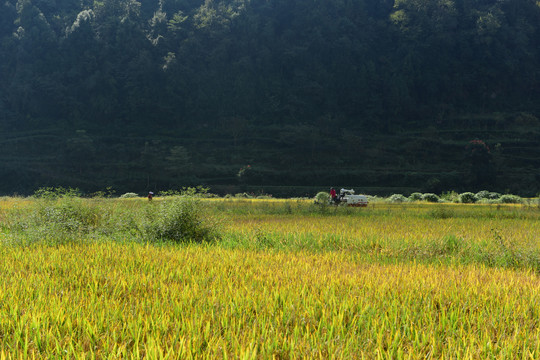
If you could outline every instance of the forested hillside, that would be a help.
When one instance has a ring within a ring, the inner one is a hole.
[[[90,193],[111,186],[119,192],[161,190],[201,183],[221,192],[264,191],[280,195],[304,195],[324,186],[345,186],[372,193],[490,189],[532,196],[540,190],[540,5],[536,0],[79,0],[7,0],[0,4],[0,178],[0,194],[29,193],[41,186],[56,185],[78,187]]]

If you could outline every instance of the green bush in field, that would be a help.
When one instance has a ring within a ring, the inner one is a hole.
[[[400,194],[392,194],[388,199],[389,202],[392,203],[400,203],[407,202],[408,200],[404,195]]]
[[[42,187],[35,191],[33,197],[41,199],[54,199],[68,197],[77,197],[81,195],[80,189],[67,188],[61,187]]]
[[[154,241],[169,241],[179,243],[200,242],[211,241],[218,238],[217,225],[212,221],[204,216],[200,200],[192,197],[177,197],[169,200],[165,200],[159,203],[149,204],[142,226],[143,233],[146,239]]]
[[[443,192],[441,195],[441,200],[448,202],[459,203],[460,201],[460,196],[457,192],[453,191],[449,191],[447,192]]]
[[[483,190],[477,193],[476,192],[476,197],[480,200],[484,199],[485,200],[498,200],[501,196],[502,195],[496,192],[492,192],[485,190]]]
[[[522,198],[516,195],[512,195],[506,194],[507,195],[503,195],[499,198],[499,202],[501,203],[508,204],[517,204],[522,203]]]
[[[97,230],[106,212],[101,208],[91,205],[89,201],[77,197],[65,196],[67,197],[55,198],[45,197],[35,200],[31,206],[23,211],[16,211],[7,215],[13,217],[10,221],[10,232],[20,233],[19,239],[30,242],[43,241],[57,243],[61,243],[67,241],[77,241],[86,238]]]
[[[435,203],[439,202],[440,198],[436,194],[430,193],[426,193],[422,195],[422,200],[425,201]]]
[[[314,199],[315,204],[322,205],[328,205],[330,202],[330,194],[326,192],[320,192],[318,193],[317,193]]]
[[[461,203],[476,203],[478,200],[477,195],[471,192],[466,192],[459,195],[459,199]]]
[[[408,197],[409,201],[421,201],[423,197],[422,193],[416,192],[413,193]]]
[[[87,233],[98,225],[100,216],[100,209],[96,207],[92,208],[83,200],[79,198],[66,198],[55,202],[45,204],[40,207],[37,214],[39,222],[43,225],[54,229]]]
[[[139,195],[135,193],[131,192],[127,192],[129,193],[126,193],[120,196],[120,198],[135,198],[139,197]]]

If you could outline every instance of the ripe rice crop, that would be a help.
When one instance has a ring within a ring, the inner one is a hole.
[[[540,357],[540,312],[537,300],[540,292],[539,227],[540,213],[536,207],[432,204],[376,204],[364,209],[320,208],[307,201],[249,200],[205,200],[204,215],[221,221],[219,241],[196,243],[159,243],[137,231],[137,225],[161,204],[139,200],[82,200],[61,202],[45,206],[29,199],[5,199],[0,202],[0,359],[51,358],[389,358],[535,359]],[[88,217],[68,240],[55,241],[53,233],[47,231],[48,240],[40,242],[32,226],[43,209],[70,208]]]
[[[382,264],[358,262],[351,254],[340,252],[317,254],[306,252],[265,252],[204,246],[166,247],[104,243],[87,246],[33,247],[14,247],[1,249],[0,276],[2,313],[0,320],[1,358],[63,357],[234,358],[306,357],[313,358],[416,358],[425,357],[488,358],[537,358],[540,353],[539,312],[537,304],[540,287],[538,274],[473,266],[444,267],[413,264]]]

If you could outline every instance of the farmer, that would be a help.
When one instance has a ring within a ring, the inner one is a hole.
[[[148,195],[148,199],[150,202],[153,198],[153,192],[149,192]]]
[[[336,202],[337,195],[335,189],[332,187],[330,190],[330,194],[332,202]]]

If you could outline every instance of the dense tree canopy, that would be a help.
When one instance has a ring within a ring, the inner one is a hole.
[[[278,186],[355,186],[373,191],[493,188],[527,194],[540,191],[540,107],[540,4],[534,0],[83,0],[8,0],[0,5],[0,125],[5,135],[2,143],[0,193],[27,192],[44,185],[69,185],[92,191],[109,186],[134,191],[203,184],[234,191]],[[479,160],[469,154],[472,140],[484,141],[491,151],[482,158],[484,174],[470,173]],[[237,173],[249,163],[250,167],[240,181]]]

